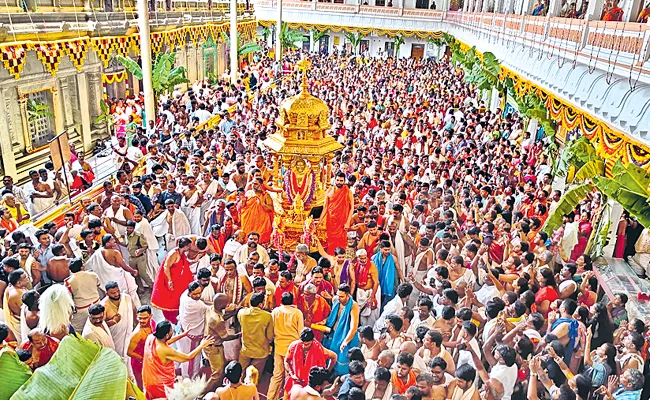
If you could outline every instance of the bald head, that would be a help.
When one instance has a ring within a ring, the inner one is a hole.
[[[415,354],[417,350],[417,346],[415,342],[411,341],[406,341],[401,344],[400,348],[400,352],[406,352],[415,355]]]
[[[215,310],[221,311],[224,310],[229,303],[229,299],[227,295],[223,293],[218,293],[213,297],[213,302]]]

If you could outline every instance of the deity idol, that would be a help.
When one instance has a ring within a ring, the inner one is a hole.
[[[315,174],[312,168],[308,166],[306,160],[302,159],[297,159],[294,163],[293,167],[285,173],[284,183],[285,193],[289,202],[292,203],[296,200],[301,201],[305,206],[309,206],[314,197],[316,186],[316,179]]]

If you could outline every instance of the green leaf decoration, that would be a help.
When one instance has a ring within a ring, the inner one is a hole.
[[[86,400],[91,399],[114,400],[124,400],[126,395],[127,379],[127,369],[122,359],[114,350],[103,347],[80,337],[68,335],[62,340],[58,349],[48,364],[36,370],[30,379],[12,396],[10,400],[57,399]]]
[[[601,159],[596,159],[590,161],[578,169],[575,175],[573,180],[569,183],[579,182],[583,182],[588,179],[593,179],[594,177],[603,175],[605,168],[605,164]]]
[[[7,348],[0,351],[0,371],[2,371],[2,385],[0,385],[0,400],[7,400],[31,377],[32,373],[30,368],[19,360],[14,351]]]
[[[142,69],[140,65],[134,60],[129,57],[125,57],[120,55],[116,55],[115,57],[117,61],[121,63],[133,76],[139,80],[142,80],[143,76],[142,73]]]
[[[595,177],[594,181],[597,188],[606,195],[616,201],[633,216],[636,217],[640,224],[647,228],[650,227],[650,206],[647,194],[641,194],[628,190],[626,186],[629,184],[629,180],[625,174],[623,177],[617,177],[613,179],[604,177]]]
[[[325,35],[326,37],[327,32],[326,30],[324,31],[320,31],[316,29],[312,29],[313,40],[315,44],[316,43],[319,42]]]
[[[593,189],[594,185],[590,183],[585,183],[571,188],[562,196],[557,206],[549,216],[546,221],[541,230],[542,230],[551,236],[555,230],[559,228],[563,223],[564,215],[568,214],[575,209],[579,202],[583,200],[589,192]]]

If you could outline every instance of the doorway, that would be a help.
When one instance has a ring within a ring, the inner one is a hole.
[[[425,46],[424,44],[412,44],[411,51],[411,58],[419,59],[423,58],[424,54]]]
[[[319,41],[319,52],[322,54],[328,54],[329,50],[329,36],[327,35],[325,36],[323,36]]]
[[[386,43],[385,41],[385,54],[391,57],[397,56],[395,53],[395,43],[391,41],[387,41]]]
[[[429,0],[416,0],[416,8],[421,9],[428,9],[429,7]]]

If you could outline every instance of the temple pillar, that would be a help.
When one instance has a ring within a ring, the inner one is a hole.
[[[589,21],[594,20],[600,20],[604,4],[605,4],[605,0],[591,0],[589,2],[586,14],[585,19]]]
[[[550,0],[549,9],[547,15],[549,17],[556,17],[560,15],[562,7],[563,7],[567,0]]]
[[[0,103],[5,105],[5,112],[0,113],[0,153],[3,173],[14,178],[14,181],[17,181],[17,165],[13,149],[12,140],[12,136],[10,130],[10,123],[9,119],[11,118],[10,107],[10,102],[6,94],[8,89],[4,89],[0,91]]]
[[[83,149],[86,152],[91,151],[93,146],[91,134],[91,127],[90,104],[88,85],[87,79],[85,73],[79,73],[77,76],[77,89],[80,108],[81,126],[81,134]]]
[[[101,108],[101,104],[103,96],[103,89],[102,89],[100,73],[98,72],[91,72],[87,74],[88,90],[88,96],[90,117],[91,121],[95,121],[93,120],[102,113]]]
[[[637,17],[637,12],[642,9],[644,4],[645,0],[626,0],[623,4],[622,8],[624,12],[623,17],[623,22],[635,22]]]
[[[70,96],[69,87],[69,81],[67,77],[59,79],[60,91],[62,100],[63,116],[64,117],[63,126],[66,129],[74,124],[73,107]],[[56,132],[57,134],[61,132]]]

